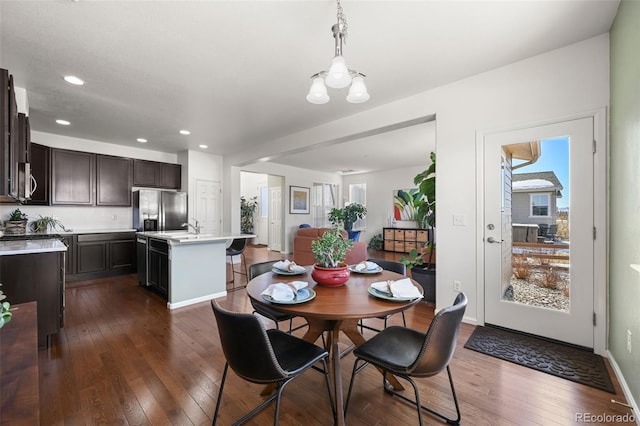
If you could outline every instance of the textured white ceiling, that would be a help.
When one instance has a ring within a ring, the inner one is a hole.
[[[0,1],[0,66],[13,72],[17,86],[27,88],[33,130],[169,152],[194,149],[204,142],[212,154],[227,155],[250,151],[252,146],[366,110],[400,98],[607,32],[617,11],[618,0],[520,1],[342,1],[350,29],[344,53],[348,66],[366,73],[371,101],[356,106],[345,102],[346,90],[330,90],[331,102],[317,106],[305,102],[311,74],[327,68],[333,55],[333,39],[329,28],[335,23],[336,3],[330,0],[306,1],[5,1]],[[69,85],[61,79],[66,74],[75,74],[87,82],[82,88]],[[390,157],[381,150],[371,157],[372,166],[360,161],[360,168],[373,169],[380,158]],[[301,165],[301,158],[279,157],[278,162]],[[54,123],[57,118],[70,120],[72,126],[62,127]],[[193,133],[187,137],[177,134],[184,127]],[[144,146],[134,141],[140,136],[150,141]],[[335,164],[337,169],[354,169],[353,165]],[[392,168],[395,163],[389,159],[384,164]],[[323,168],[318,164],[308,164],[309,168]]]

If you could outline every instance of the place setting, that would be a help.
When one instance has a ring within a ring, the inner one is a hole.
[[[352,272],[362,274],[373,274],[382,272],[383,268],[378,265],[377,263],[369,261],[363,261],[353,265],[349,265],[348,269]]]
[[[390,280],[372,283],[368,289],[369,294],[377,298],[392,301],[403,302],[423,298],[423,295],[417,287],[412,282],[409,278],[404,278],[396,281]]]
[[[303,281],[294,281],[290,282],[282,282],[271,284],[261,293],[263,299],[269,302],[277,304],[288,304],[288,305],[305,303],[315,298],[316,294],[314,290],[308,287],[308,283]]]
[[[293,275],[298,275],[306,273],[307,271],[306,267],[299,265],[292,261],[286,260],[279,261],[273,264],[272,272],[279,275],[284,275],[288,276]]]

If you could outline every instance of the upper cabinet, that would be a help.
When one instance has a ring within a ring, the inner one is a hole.
[[[134,159],[133,162],[134,173],[133,182],[133,186],[173,189],[181,189],[181,164],[176,164],[164,163],[146,160]]]
[[[50,148],[39,144],[31,143],[30,155],[31,171],[37,185],[31,195],[31,198],[28,202],[28,204],[35,205],[49,205],[50,160]]]
[[[95,204],[95,154],[83,152],[59,149],[51,149],[51,205],[86,205],[90,206]]]
[[[132,168],[132,159],[120,157],[103,155],[96,155],[97,178],[96,183],[96,205],[101,206],[131,206]]]
[[[16,146],[18,135],[18,114],[13,82],[13,77],[6,69],[0,69],[0,130],[1,134],[0,139],[0,201],[9,202],[15,202],[14,198],[17,192],[17,159],[16,155],[18,150]]]

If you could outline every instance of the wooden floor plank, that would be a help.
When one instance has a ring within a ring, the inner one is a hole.
[[[41,416],[43,425],[89,425],[93,424],[170,425],[211,424],[225,360],[220,345],[214,318],[208,301],[169,312],[162,297],[138,285],[135,274],[83,282],[66,291],[65,327],[52,340],[52,347],[39,351]],[[613,376],[615,395],[474,352],[462,347],[475,327],[463,324],[451,367],[461,407],[463,424],[482,425],[564,425],[574,423],[575,413],[626,414],[628,409],[610,402],[612,398],[624,402],[620,386]],[[375,369],[369,367],[358,375],[347,419],[349,425],[382,425],[417,424],[417,416],[413,407],[383,392],[381,376]],[[332,423],[327,392],[321,375],[310,370],[288,386],[283,394],[280,425],[327,425]],[[229,424],[262,401],[261,386],[248,384],[231,372],[228,376],[218,424]],[[432,378],[417,380],[424,401],[448,412],[453,412],[446,373]],[[406,312],[407,325],[425,331],[433,317],[433,306],[421,303]],[[222,306],[236,311],[253,312],[245,290],[240,289],[219,300]],[[283,258],[282,254],[251,246],[245,252],[248,264]],[[342,374],[345,395],[348,388],[354,357],[350,354],[343,358]],[[272,425],[274,409],[270,407],[255,417],[250,425]],[[370,256],[397,261],[398,253],[376,252]],[[388,324],[402,325],[402,316],[393,315]],[[246,278],[236,274],[236,286],[246,284]],[[441,424],[425,414],[426,424]],[[364,336],[369,339],[376,332],[365,330]],[[271,321],[262,319],[266,327],[275,327]],[[381,326],[383,321],[369,320],[372,325]],[[294,333],[302,337],[304,329]]]

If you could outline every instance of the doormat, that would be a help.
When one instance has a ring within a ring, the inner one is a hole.
[[[477,326],[468,340],[464,347],[475,351],[569,380],[609,392],[614,394],[615,391],[603,358],[586,349],[556,342],[537,337],[492,326]]]

